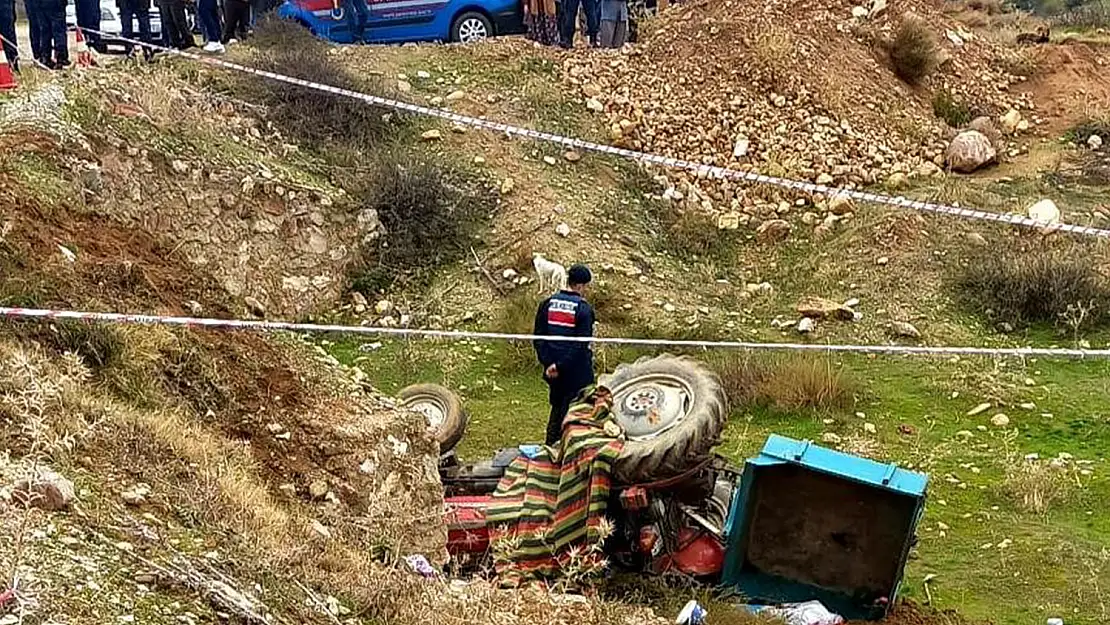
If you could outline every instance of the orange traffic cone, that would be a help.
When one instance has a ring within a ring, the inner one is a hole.
[[[96,64],[87,45],[81,29],[77,27],[76,32],[76,64],[80,67],[91,67]]]
[[[0,91],[12,90],[17,86],[13,72],[5,54],[0,50]]]

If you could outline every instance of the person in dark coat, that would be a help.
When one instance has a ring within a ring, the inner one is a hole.
[[[560,441],[563,421],[570,405],[582,390],[594,383],[593,354],[589,342],[547,341],[537,338],[533,344],[538,360],[544,369],[543,377],[549,388],[549,401],[551,408],[546,433],[546,444],[555,445]],[[594,311],[583,295],[592,277],[589,269],[583,265],[574,265],[567,271],[567,287],[543,301],[537,310],[533,333],[538,336],[589,337],[593,336]]]
[[[3,39],[2,50],[13,72],[19,72],[19,58],[17,44],[15,23],[16,15],[16,11],[15,0],[0,0],[0,35]]]
[[[153,43],[150,14],[151,10],[151,0],[117,0],[121,25],[121,34],[124,39],[134,39],[134,23],[138,22],[138,40],[146,44]],[[153,56],[153,49],[142,45],[142,51],[145,59],[149,61]],[[134,45],[127,41],[124,45],[126,56],[131,57],[134,53]]]
[[[104,54],[105,49],[101,44],[99,32],[100,28],[101,8],[101,0],[75,0],[75,10],[77,26],[82,29],[82,33],[88,47]]]
[[[188,22],[185,9],[184,0],[156,0],[159,10],[164,46],[181,50],[186,50],[197,46]]]
[[[25,0],[31,32],[30,35],[34,57],[44,66],[55,69],[60,69],[69,65],[68,36],[65,15],[66,0]]]

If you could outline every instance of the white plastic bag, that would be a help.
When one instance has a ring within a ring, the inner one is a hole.
[[[829,611],[817,600],[807,602],[755,608],[752,611],[782,619],[789,625],[840,625],[845,622],[843,617]]]

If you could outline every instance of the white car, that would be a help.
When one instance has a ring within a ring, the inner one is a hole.
[[[119,16],[119,10],[114,0],[101,0],[101,14],[99,30],[107,34],[101,36],[102,43],[106,46],[124,47],[126,43],[118,39],[122,34],[122,22]],[[161,24],[159,10],[152,4],[150,11],[150,20],[152,43],[161,43]],[[75,5],[71,2],[66,5],[66,23],[68,29],[73,30],[77,27]],[[139,40],[138,20],[133,20],[132,29],[132,39]]]

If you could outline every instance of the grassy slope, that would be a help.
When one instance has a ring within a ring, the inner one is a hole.
[[[956,608],[966,616],[1004,623],[1034,622],[1061,613],[1074,623],[1103,623],[1108,615],[1097,590],[1110,588],[1110,556],[1105,547],[1110,539],[1110,468],[1105,459],[1110,446],[1109,364],[1103,363],[1057,362],[994,362],[986,360],[943,361],[918,358],[870,358],[852,356],[833,364],[861,384],[856,409],[830,413],[786,412],[760,407],[738,407],[733,413],[719,451],[738,463],[757,452],[768,433],[818,439],[823,432],[839,433],[850,447],[874,457],[920,468],[931,475],[929,506],[919,531],[921,540],[907,573],[905,595],[925,601],[924,575],[935,574],[930,591],[937,607]],[[353,343],[337,343],[330,347],[344,361],[359,363],[384,391],[393,392],[413,381],[439,381],[463,391],[471,417],[468,433],[459,452],[472,460],[500,447],[541,438],[546,416],[546,392],[536,373],[505,365],[504,347],[479,344],[437,345],[389,342],[367,357]],[[1040,514],[1025,510],[1016,494],[1001,486],[1014,462],[1030,452],[1053,458],[1062,452],[1093,462],[1090,476],[1069,472],[1064,498]],[[990,395],[1006,405],[974,417],[965,416],[968,410]],[[993,428],[988,421],[1001,410],[1011,417],[1010,428]],[[878,426],[873,437],[862,430],[865,421]],[[974,435],[966,445],[957,433],[966,430]],[[913,426],[914,435],[900,434],[899,425]],[[1032,411],[1018,406],[1027,401],[1037,405]],[[1013,543],[1001,549],[996,546],[1007,538]],[[950,528],[940,537],[939,522]]]
[[[836,412],[790,412],[750,406],[736,408],[719,451],[737,462],[757,452],[769,432],[819,439],[825,431],[840,434],[850,450],[926,470],[932,477],[929,505],[905,583],[905,595],[999,623],[1026,623],[1061,615],[1070,623],[1105,623],[1110,613],[1100,596],[1110,585],[1110,481],[1105,457],[1110,449],[1110,402],[1106,401],[1108,364],[1097,362],[959,360],[852,356],[835,360],[835,366],[860,384],[856,407]],[[802,238],[772,247],[758,246],[741,234],[717,233],[726,243],[699,258],[669,251],[656,207],[644,202],[626,167],[592,156],[571,167],[537,165],[541,155],[555,154],[549,146],[497,141],[473,131],[448,137],[438,149],[451,158],[485,156],[494,174],[526,179],[581,216],[575,225],[588,240],[572,237],[564,250],[592,262],[622,264],[626,251],[611,240],[627,233],[649,252],[655,275],[646,283],[614,272],[601,275],[609,297],[635,305],[631,324],[602,327],[609,334],[797,340],[766,323],[779,314],[788,320],[797,297],[814,292],[844,298],[863,295],[868,317],[863,324],[823,324],[817,341],[885,341],[883,323],[892,318],[911,319],[933,344],[1068,344],[1071,339],[1042,330],[1003,336],[956,311],[938,280],[972,250],[965,235],[977,230],[998,246],[1020,241],[1011,229],[935,218],[915,223],[908,213],[866,208],[831,240],[819,244]],[[358,364],[387,393],[417,381],[441,382],[463,393],[472,420],[459,452],[472,460],[500,447],[541,438],[547,411],[546,389],[521,351],[499,343],[384,342],[381,348],[363,353],[356,342],[339,341],[327,347],[342,360]],[[547,130],[596,134],[580,106],[559,91],[544,50],[448,49],[364,50],[362,62],[410,76],[423,69],[448,79],[440,84],[414,82],[417,100],[465,88],[469,100],[501,104],[473,111]],[[1096,191],[1058,188],[1050,178],[1020,178],[1008,181],[951,181],[913,190],[913,195],[1003,211],[1018,211],[1038,197],[1053,196],[1079,221],[1100,198]],[[1093,462],[1085,476],[1071,463],[1064,478],[1032,483],[1036,486],[1057,485],[1062,495],[1043,512],[1030,512],[1020,499],[1032,487],[1004,487],[1026,453],[1051,458],[1062,452]],[[482,286],[468,288],[463,306],[479,308],[479,327],[496,326],[500,310],[512,305]],[[738,304],[744,282],[773,281],[775,295]],[[650,328],[635,321],[645,314],[657,322],[659,300],[675,302],[680,312]],[[449,269],[440,282],[470,284],[480,279]],[[634,355],[608,352],[600,360],[606,369]],[[983,400],[999,406],[974,418],[964,414]],[[1000,411],[1010,415],[1010,428],[991,427],[989,418]],[[492,246],[521,232],[507,227],[486,242]],[[688,316],[701,306],[712,310],[691,324]],[[882,254],[892,258],[890,266],[878,269],[873,260]],[[502,216],[518,209],[518,194],[503,208]],[[543,235],[526,244],[545,250]],[[877,435],[865,434],[863,423],[876,424]],[[1101,333],[1085,337],[1097,345],[1106,340]],[[901,434],[899,425],[911,426],[913,435]],[[927,593],[922,579],[935,574]],[[970,442],[957,432],[971,431]]]

